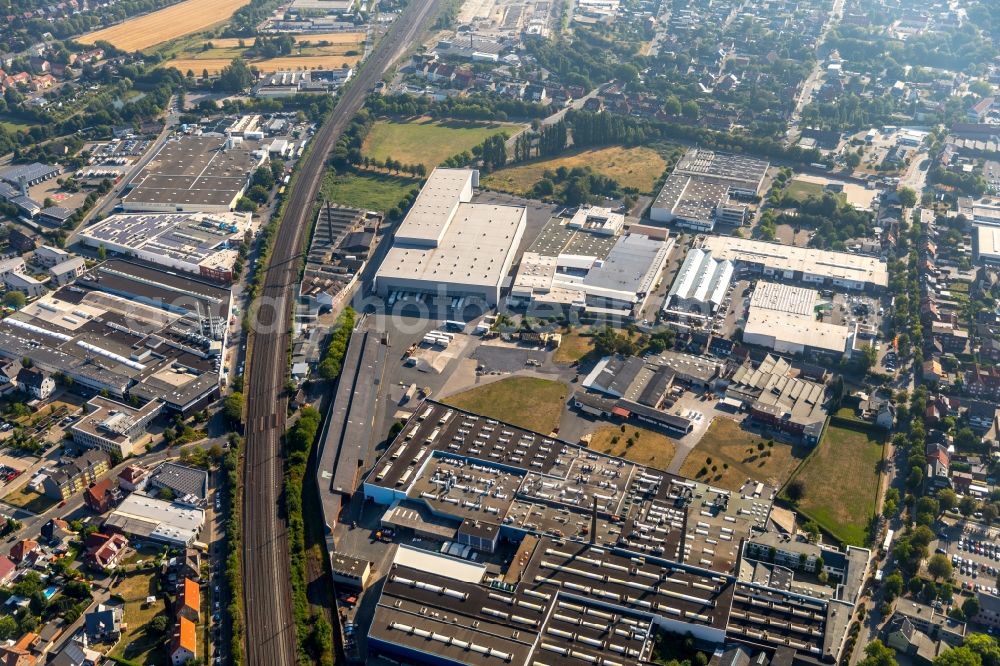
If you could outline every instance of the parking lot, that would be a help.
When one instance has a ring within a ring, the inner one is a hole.
[[[964,592],[980,590],[996,595],[1000,573],[1000,544],[995,530],[988,530],[984,527],[969,523],[960,522],[940,530],[938,541],[931,544],[935,553],[944,554],[949,557],[954,569],[953,576]]]

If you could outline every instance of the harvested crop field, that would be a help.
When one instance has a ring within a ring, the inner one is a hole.
[[[117,48],[128,51],[138,51],[199,31],[229,19],[236,10],[245,5],[249,4],[249,0],[185,0],[185,1],[152,13],[130,19],[120,24],[81,36],[76,40],[82,43],[93,44],[100,40],[108,41]]]
[[[658,151],[645,147],[626,148],[617,145],[604,148],[584,150],[549,159],[541,159],[496,171],[484,178],[484,185],[491,189],[522,195],[528,192],[536,182],[542,178],[545,171],[555,172],[560,166],[569,169],[590,166],[595,172],[614,179],[623,187],[633,187],[642,193],[651,193],[657,180],[666,168],[666,162]]]

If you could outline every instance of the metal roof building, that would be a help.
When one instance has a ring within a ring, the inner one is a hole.
[[[725,299],[726,291],[731,283],[734,270],[732,263],[727,260],[718,260],[712,257],[712,252],[693,247],[688,253],[668,294],[664,309],[682,309],[686,311],[696,310],[703,314],[709,314],[716,311]]]

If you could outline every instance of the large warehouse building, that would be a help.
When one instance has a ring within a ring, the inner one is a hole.
[[[740,201],[755,200],[761,193],[769,163],[749,157],[719,153],[700,149],[690,149],[679,161],[661,189],[650,210],[650,219],[660,222],[673,222],[679,226],[702,232],[712,231],[717,222],[741,226],[748,220],[749,210]]]
[[[694,247],[688,253],[677,275],[664,304],[664,310],[679,310],[687,312],[696,312],[706,315],[716,312],[724,300],[735,270],[731,261],[714,259],[711,252]]]
[[[238,258],[238,249],[251,225],[251,213],[157,213],[113,215],[86,228],[80,235],[80,239],[86,244],[96,248],[104,247],[107,252],[133,257],[163,266],[199,275],[213,280],[229,283],[233,280],[235,264]]]
[[[183,136],[166,142],[130,184],[131,189],[122,199],[123,210],[127,212],[222,212],[234,210],[238,201],[245,191],[253,171],[265,161],[268,153],[255,142],[241,139],[205,135],[201,136]]]
[[[471,203],[474,187],[478,186],[478,170],[436,168],[431,174],[409,212],[395,233],[393,243],[376,274],[375,287],[378,294],[386,298],[391,292],[480,297],[491,307],[498,303],[502,284],[511,267],[526,224],[526,211],[524,207]]]
[[[760,281],[751,296],[749,310],[743,333],[743,342],[769,348],[781,353],[798,354],[817,354],[838,357],[851,354],[855,332],[851,327],[816,320],[815,309],[819,294],[812,289]]]
[[[702,249],[710,251],[716,259],[732,261],[737,269],[769,278],[801,281],[813,285],[844,289],[879,291],[887,287],[888,275],[886,264],[875,257],[856,254],[800,247],[727,236],[709,236],[703,240]]]
[[[522,257],[508,300],[512,307],[524,307],[538,315],[563,313],[571,309],[594,315],[609,315],[632,319],[638,313],[655,287],[674,243],[673,239],[661,240],[639,233],[623,234],[624,215],[607,215],[605,209],[581,209],[569,219],[562,217],[552,218]]]

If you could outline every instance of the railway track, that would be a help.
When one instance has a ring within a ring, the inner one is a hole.
[[[381,76],[416,41],[439,0],[411,0],[373,52],[318,133],[288,199],[258,301],[245,398],[247,406],[244,466],[242,563],[245,630],[245,662],[250,666],[292,666],[299,663],[292,609],[289,555],[283,497],[283,438],[286,422],[286,401],[282,398],[286,377],[286,355],[290,345],[288,332],[298,271],[298,260],[330,151]]]

